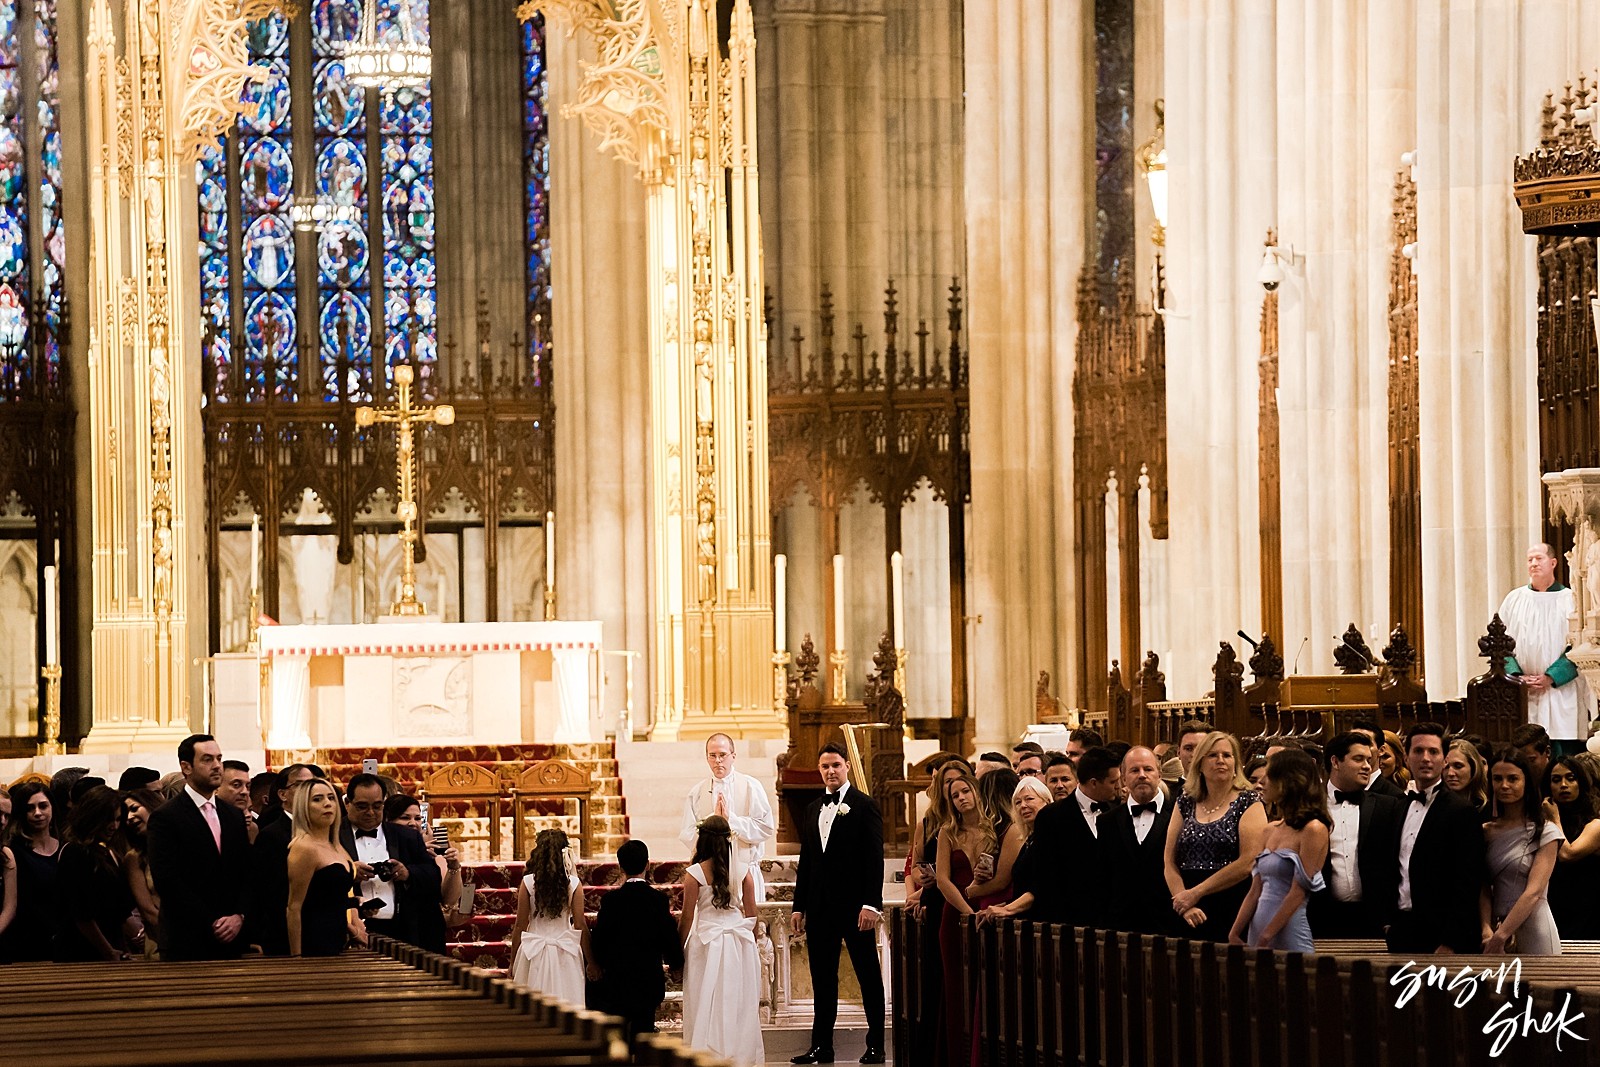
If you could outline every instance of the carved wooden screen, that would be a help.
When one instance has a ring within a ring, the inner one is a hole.
[[[1394,192],[1392,247],[1390,264],[1388,414],[1390,513],[1390,621],[1403,627],[1420,657],[1424,638],[1423,626],[1419,412],[1420,388],[1417,360],[1417,284],[1408,250],[1413,252],[1418,238],[1417,191],[1408,168],[1397,173]]]
[[[1164,327],[1160,317],[1136,305],[1131,271],[1118,275],[1114,307],[1102,306],[1095,272],[1086,269],[1079,283],[1077,358],[1073,389],[1075,446],[1074,465],[1076,528],[1075,559],[1079,591],[1078,706],[1105,710],[1107,688],[1093,680],[1104,679],[1109,666],[1106,501],[1108,483],[1115,478],[1118,495],[1121,648],[1125,650],[1130,675],[1141,648],[1139,491],[1142,477],[1150,488],[1150,531],[1157,540],[1167,538],[1166,419]],[[1163,304],[1164,279],[1157,273],[1157,300]]]
[[[965,580],[965,505],[970,500],[969,413],[966,353],[963,347],[961,285],[953,280],[947,312],[947,343],[936,344],[925,320],[919,322],[912,344],[902,347],[897,293],[891,281],[886,293],[882,351],[867,351],[867,331],[857,324],[845,349],[837,349],[831,293],[823,288],[818,336],[810,352],[798,325],[788,339],[774,338],[769,342],[769,440],[771,499],[775,514],[802,487],[821,511],[822,557],[829,560],[837,549],[837,518],[842,496],[861,482],[886,512],[882,567],[887,580],[890,555],[901,549],[901,511],[924,479],[948,511],[951,650],[951,719],[937,721],[942,746],[969,751],[973,731],[968,717]],[[798,647],[800,634],[790,634],[790,647]],[[831,582],[822,583],[831,598]]]
[[[1259,413],[1258,418],[1261,606],[1263,633],[1280,641],[1283,637],[1283,596],[1280,431],[1278,398],[1279,370],[1278,292],[1265,293],[1262,306],[1259,369]],[[1275,235],[1269,233],[1268,243],[1275,243]]]

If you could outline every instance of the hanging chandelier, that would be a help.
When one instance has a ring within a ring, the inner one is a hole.
[[[377,6],[383,0],[364,0],[360,28],[357,40],[345,44],[343,55],[347,80],[362,87],[390,91],[406,88],[417,89],[425,87],[431,78],[431,50],[428,44],[418,41],[411,16],[409,0],[395,0],[397,40],[380,41],[377,26]]]

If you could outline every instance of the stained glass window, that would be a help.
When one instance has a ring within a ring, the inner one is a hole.
[[[56,380],[60,369],[60,329],[63,307],[64,238],[61,215],[61,152],[59,118],[56,0],[0,0],[0,399],[15,396]],[[38,166],[31,180],[27,160],[31,140],[36,138]],[[24,100],[35,101],[32,122]]]
[[[549,155],[545,35],[544,18],[542,13],[523,23],[524,168],[526,215],[526,242],[528,291],[526,332],[532,377],[535,384],[543,384],[549,365],[549,317],[551,298],[549,215]]]
[[[346,77],[341,47],[358,36],[364,0],[315,0],[309,7],[311,55],[309,85],[293,85],[289,22],[278,13],[249,24],[250,59],[270,76],[246,87],[246,107],[224,147],[203,154],[198,167],[203,312],[210,327],[209,361],[216,369],[216,399],[263,400],[269,352],[278,399],[293,400],[302,387],[328,398],[370,399],[375,394],[373,351],[383,351],[382,364],[415,361],[426,393],[437,351],[431,92],[428,87],[379,93],[354,86]],[[427,40],[428,0],[374,0],[380,37],[398,35],[399,4],[405,1],[416,37]],[[296,235],[291,210],[297,197],[310,195],[333,213],[313,234]],[[315,279],[301,282],[296,273],[296,242],[314,242]],[[309,93],[311,128],[291,129],[291,99]],[[243,367],[231,370],[234,341],[242,339]],[[229,385],[230,370],[241,385]]]

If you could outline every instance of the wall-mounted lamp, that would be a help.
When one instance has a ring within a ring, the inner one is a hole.
[[[1296,262],[1296,254],[1292,245],[1284,246],[1278,244],[1275,229],[1268,229],[1263,255],[1256,279],[1268,293],[1275,292],[1286,278],[1285,265],[1293,266]]]
[[[1418,179],[1418,166],[1419,152],[1415,148],[1402,153],[1400,159],[1402,166],[1409,168],[1409,177],[1414,184]]]
[[[1164,246],[1164,239],[1168,216],[1168,198],[1167,153],[1164,143],[1164,100],[1158,99],[1154,105],[1157,118],[1157,125],[1152,138],[1141,146],[1136,153],[1136,165],[1145,182],[1151,201],[1155,221],[1152,231],[1152,241],[1159,248]]]
[[[1418,274],[1418,266],[1419,246],[1418,242],[1413,241],[1402,246],[1401,251],[1402,256],[1409,262],[1411,272],[1414,276]]]

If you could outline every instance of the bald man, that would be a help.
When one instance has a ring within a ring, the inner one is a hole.
[[[711,775],[697,783],[686,798],[680,839],[692,854],[698,835],[697,827],[702,819],[714,814],[727,818],[735,841],[735,862],[753,873],[757,903],[764,901],[764,880],[760,865],[766,841],[775,838],[777,823],[763,786],[758,780],[735,769],[735,746],[729,734],[715,733],[706,740],[706,758]]]
[[[1173,805],[1162,784],[1161,765],[1152,749],[1136,745],[1125,754],[1122,764],[1122,779],[1128,793],[1123,804],[1126,815],[1115,820],[1120,873],[1116,922],[1117,928],[1151,934],[1169,934],[1172,916],[1169,891],[1164,878],[1164,851]]]

